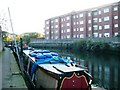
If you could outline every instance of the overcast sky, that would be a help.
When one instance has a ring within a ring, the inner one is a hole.
[[[44,32],[45,20],[46,20],[53,17],[58,16],[69,13],[73,11],[77,11],[82,10],[99,6],[115,2],[117,2],[120,0],[0,0],[0,19],[2,18],[6,18],[5,19],[5,20],[2,19],[0,22],[2,21],[3,29],[5,29],[5,25],[4,24],[6,19],[7,21],[6,28],[7,26],[10,33],[12,31],[10,27],[10,21],[8,15],[8,8],[9,6],[10,10],[13,26],[13,29],[16,34],[19,34],[27,32],[39,32],[43,33]]]

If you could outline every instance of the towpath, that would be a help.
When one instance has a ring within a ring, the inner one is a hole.
[[[12,89],[13,88],[18,89],[19,88],[28,90],[27,89],[27,87],[25,82],[22,76],[21,71],[20,71],[17,63],[12,52],[9,48],[5,48],[5,51],[2,52],[2,61],[0,59],[0,62],[2,62],[2,67],[1,66],[2,70],[2,90],[6,89],[7,88]]]

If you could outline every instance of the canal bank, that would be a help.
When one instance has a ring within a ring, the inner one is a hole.
[[[19,69],[18,65],[11,50],[9,48],[5,48],[5,50],[1,53],[2,55],[1,54],[2,62],[1,60],[2,64],[2,68],[1,66],[2,70],[2,88],[3,90],[7,88],[8,89],[20,89],[18,88],[22,89],[26,89],[27,90],[27,87],[23,77],[20,70]]]

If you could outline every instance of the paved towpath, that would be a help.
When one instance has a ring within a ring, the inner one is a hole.
[[[20,71],[17,63],[14,57],[12,52],[9,48],[5,48],[5,51],[2,52],[2,89],[8,88],[12,89],[10,88],[14,88],[18,89],[19,88],[23,89],[23,88],[27,89],[27,87],[25,82],[21,74],[21,71]]]

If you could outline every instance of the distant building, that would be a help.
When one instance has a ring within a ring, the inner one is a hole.
[[[94,8],[81,11],[72,12],[67,14],[51,18],[47,20],[45,20],[45,39],[74,39],[81,38],[92,37],[96,38],[109,37],[115,37],[119,35],[120,35],[120,2],[115,2],[117,3],[114,3],[106,5],[99,7]]]

